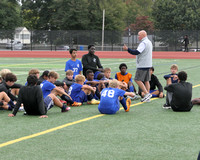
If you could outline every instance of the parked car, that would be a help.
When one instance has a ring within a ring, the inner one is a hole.
[[[6,44],[6,48],[8,49],[21,50],[23,49],[23,44],[19,41],[11,40],[10,42]]]
[[[59,50],[69,50],[69,46],[65,45],[59,45],[61,46],[57,46],[56,49]]]

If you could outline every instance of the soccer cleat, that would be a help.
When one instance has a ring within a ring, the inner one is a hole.
[[[17,110],[20,111],[25,111],[24,108],[25,107],[21,107]]]
[[[127,109],[126,108],[125,112],[129,112],[130,107],[131,103],[131,99],[129,98],[128,97],[126,101]]]
[[[98,100],[92,99],[91,104],[99,104],[101,102]]]
[[[150,93],[148,93],[144,96],[145,97],[141,99],[141,102],[148,102],[152,96]]]
[[[101,102],[99,100],[93,99],[91,100],[91,104],[96,105],[94,104],[99,104]]]
[[[61,110],[61,112],[66,112],[70,110],[71,108],[70,107],[66,107],[66,108]]]
[[[82,103],[78,102],[74,102],[74,103],[70,105],[73,107],[77,107],[82,105]]]
[[[163,109],[171,109],[171,106],[167,104],[164,104],[163,107]]]
[[[101,103],[100,102],[100,101],[95,99],[91,99],[93,100],[87,102],[87,104],[93,104],[93,105]]]

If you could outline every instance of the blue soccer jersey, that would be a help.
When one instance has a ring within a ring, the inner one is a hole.
[[[100,103],[98,107],[99,111],[103,114],[114,114],[119,110],[120,106],[119,100],[118,97],[123,97],[125,93],[125,91],[117,88],[104,88],[101,92],[101,96]]]
[[[68,93],[71,97],[73,100],[74,101],[82,103],[87,101],[87,97],[85,93],[84,92],[83,90],[82,92],[82,87],[83,85],[76,83],[75,83],[71,85],[69,89]]]
[[[40,88],[41,87],[43,94],[43,98],[44,98],[50,94],[51,92],[55,87],[56,86],[52,83],[46,80],[44,81],[40,84]]]
[[[70,69],[71,70],[74,72],[73,77],[73,78],[77,75],[78,75],[81,70],[82,72],[82,64],[80,60],[76,59],[76,61],[72,61],[71,59],[67,61],[65,67],[65,72]]]

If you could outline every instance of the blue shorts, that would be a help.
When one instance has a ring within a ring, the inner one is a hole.
[[[44,99],[44,103],[46,108],[47,108],[47,110],[51,109],[54,105],[54,103],[51,97],[50,96],[46,96]]]
[[[81,90],[78,95],[75,95],[77,96],[72,99],[76,102],[84,103],[82,102],[87,102],[87,96],[84,91]]]
[[[115,114],[118,110],[119,112],[120,107],[120,103],[118,100],[116,105],[115,103],[115,107],[107,107],[109,106],[105,107],[101,107],[99,103],[98,108],[98,109],[101,114]]]
[[[158,95],[152,94],[152,98],[155,97],[159,97],[159,93]],[[152,93],[156,91],[157,90],[150,90],[150,93]]]

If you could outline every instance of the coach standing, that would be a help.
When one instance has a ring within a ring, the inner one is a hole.
[[[152,68],[152,51],[153,47],[151,41],[148,39],[146,31],[142,30],[138,32],[138,37],[139,41],[141,41],[139,45],[136,50],[133,50],[129,48],[125,45],[124,44],[123,49],[129,52],[130,54],[135,55],[136,55],[136,68],[137,68],[134,79],[135,81],[145,94],[144,98],[141,99],[141,102],[146,102],[151,100],[149,99],[153,96],[149,93],[150,87],[150,83],[149,85],[150,77],[150,72],[149,70],[151,66]],[[144,85],[143,83],[144,81]]]

